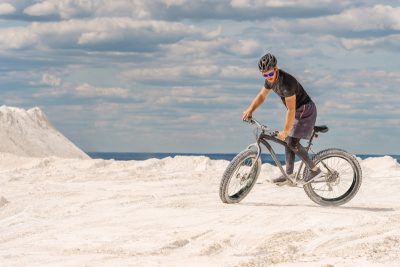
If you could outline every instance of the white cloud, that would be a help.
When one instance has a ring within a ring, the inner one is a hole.
[[[91,85],[87,83],[85,83],[76,87],[74,93],[79,96],[90,97],[118,97],[122,98],[130,96],[129,95],[129,91],[128,89],[115,87],[116,88],[108,88],[96,87]]]
[[[186,114],[185,110],[178,107],[179,105],[184,106],[190,105],[194,108],[201,106],[205,107],[208,106],[218,106],[222,109],[224,108],[218,105],[228,105],[237,106],[238,102],[243,101],[239,96],[233,95],[230,91],[219,85],[213,85],[205,87],[197,85],[182,86],[169,88],[169,90],[165,90],[159,91],[149,90],[143,98],[150,105],[157,104],[158,108],[162,106],[167,108],[174,107],[174,110],[178,109]]]
[[[221,72],[221,77],[230,78],[253,78],[257,75],[260,75],[256,66],[253,68],[245,68],[238,66],[226,66],[228,67],[224,67]]]
[[[83,15],[88,15],[94,12],[94,5],[95,1],[79,0],[46,0],[48,1],[43,1],[29,6],[24,9],[24,13],[31,16],[36,16],[59,15],[63,19],[68,19],[82,16]]]
[[[24,10],[24,13],[33,16],[40,16],[53,15],[57,13],[57,8],[55,4],[51,2],[47,1],[39,3],[37,3],[28,7]]]
[[[98,98],[107,97],[112,97],[125,98],[130,96],[129,90],[125,88],[115,87],[108,87],[94,86],[86,82],[79,84],[64,81],[55,73],[48,72],[43,74],[40,83],[31,83],[35,85],[38,84],[43,84],[51,87],[49,88],[43,89],[38,92],[33,94],[34,97],[42,98],[51,97],[61,97],[69,95],[80,97],[94,97]]]
[[[167,7],[176,6],[181,6],[183,5],[188,1],[184,0],[162,0],[162,2],[166,4]]]
[[[388,49],[392,49],[397,51],[400,47],[400,34],[394,34],[389,36],[364,38],[365,39],[359,38],[342,38],[340,39],[341,43],[346,49],[351,50],[359,48],[379,48],[387,50]]]
[[[252,3],[248,0],[231,0],[230,5],[235,8],[242,8],[251,7],[252,5]]]
[[[46,73],[42,75],[42,78],[41,83],[47,85],[57,87],[61,85],[61,78],[53,74],[47,73]]]
[[[16,12],[16,8],[12,5],[9,3],[0,3],[0,15],[7,15],[12,14]]]
[[[180,78],[183,76],[183,72],[184,68],[182,67],[156,67],[152,68],[135,68],[130,70],[126,70],[121,73],[121,77],[125,79],[138,80],[138,81],[153,80],[175,80]]]
[[[198,65],[194,64],[190,66],[180,66],[168,67],[168,66],[145,68],[136,68],[122,72],[121,77],[125,79],[129,79],[139,81],[144,81],[148,80],[155,81],[166,81],[179,80],[186,77],[195,77],[199,78],[206,77],[214,75],[218,75],[220,73],[220,69],[218,66],[210,64],[208,65]]]
[[[232,44],[229,50],[233,53],[242,56],[246,56],[257,55],[261,53],[262,47],[260,43],[256,40],[238,40],[236,43]]]
[[[26,27],[19,27],[0,29],[0,34],[2,37],[0,41],[0,49],[20,48],[30,47],[33,45],[44,47],[60,48],[85,48],[89,49],[133,51],[154,50],[163,43],[173,43],[185,38],[192,36],[200,37],[207,35],[207,31],[193,26],[175,22],[155,21],[141,21],[128,18],[99,18],[88,20],[72,20],[49,23],[33,23]]]
[[[148,1],[142,0],[137,0],[133,1],[129,0],[115,0],[111,1],[105,0],[46,0],[25,7],[24,13],[31,16],[39,16],[56,15],[65,20],[76,18],[89,17],[130,17],[134,19],[145,19],[143,18],[151,19],[151,12]],[[178,4],[180,0],[170,1],[171,5]]]
[[[0,49],[6,50],[9,49],[24,49],[33,47],[37,45],[40,41],[37,35],[33,32],[27,30],[23,28],[6,28],[4,29],[0,29],[0,36],[2,36],[2,38],[0,38]]]
[[[246,68],[239,66],[225,65],[221,66],[210,62],[209,64],[203,63],[202,64],[194,63],[189,66],[178,66],[170,67],[166,66],[150,68],[134,68],[130,70],[123,71],[120,76],[125,79],[137,81],[181,81],[186,78],[215,78],[244,79],[252,79],[258,75],[259,75],[257,67],[251,68]]]
[[[187,68],[185,68],[186,72],[191,76],[200,77],[206,77],[214,75],[218,73],[219,73],[220,69],[218,66],[214,65],[204,65],[200,66],[195,66]]]
[[[372,7],[367,7],[353,8],[345,10],[339,14],[314,18],[298,19],[293,21],[287,20],[281,20],[272,23],[276,29],[281,29],[288,30],[292,32],[311,32],[336,33],[336,34],[356,32],[371,31],[376,30],[380,31],[395,30],[400,30],[400,7],[394,7],[387,5],[376,5]]]
[[[215,55],[219,51],[221,51],[224,47],[229,46],[229,40],[226,38],[214,38],[216,39],[196,40],[190,40],[184,39],[176,43],[161,46],[168,51],[167,55],[171,56],[173,58],[179,58],[191,56],[198,58],[207,58],[211,54]]]
[[[206,20],[211,17],[217,19],[229,19],[241,21],[244,19],[249,20],[267,20],[272,17],[315,17],[320,11],[326,14],[341,10],[348,6],[354,5],[353,1],[347,0],[336,1],[332,0],[222,0],[218,1],[208,0],[199,0],[195,1],[183,0],[115,0],[111,1],[107,0],[38,0],[34,1],[24,0],[18,0],[17,2],[20,8],[25,8],[24,13],[33,17],[52,15],[64,20],[77,18],[106,17],[129,17],[135,19],[148,19],[180,21],[183,19],[199,19]]]
[[[340,40],[342,44],[345,48],[350,50],[353,49],[360,47],[371,47],[377,45],[380,40],[377,38],[359,39],[348,39],[344,38]]]
[[[367,92],[359,91],[357,92],[352,91],[348,92],[336,92],[332,93],[330,98],[326,98],[320,101],[320,105],[318,107],[321,112],[326,112],[334,114],[351,115],[349,114],[361,116],[365,118],[372,118],[376,116],[382,116],[382,123],[384,124],[387,119],[396,118],[399,113],[394,107],[395,107],[400,99],[397,95],[386,94],[381,91],[378,96],[375,92]]]
[[[271,22],[271,26],[275,31],[284,32],[291,34],[301,34],[311,36],[316,36],[315,44],[321,42],[330,42],[322,39],[327,38],[331,38],[333,43],[341,44],[345,49],[350,50],[360,48],[370,48],[391,49],[395,50],[400,47],[399,43],[400,19],[400,7],[387,5],[376,5],[374,6],[363,6],[347,9],[338,14],[313,18],[297,19],[291,20],[277,19]],[[289,48],[285,51],[290,55],[302,55],[310,50],[303,50],[299,48]]]
[[[37,98],[60,97],[65,97],[66,95],[70,95],[79,97],[83,98],[92,97],[98,98],[111,97],[124,98],[129,97],[129,90],[125,88],[113,87],[96,87],[88,83],[84,83],[79,85],[74,88],[72,84],[67,84],[60,86],[55,86],[49,89],[44,89],[32,95]]]
[[[222,35],[220,36],[215,32],[216,37],[212,38],[209,37],[209,34],[206,34],[202,40],[190,40],[184,39],[176,43],[163,46],[167,51],[168,49],[168,54],[173,55],[170,57],[175,57],[192,56],[198,58],[207,58],[211,53],[215,58],[217,54],[226,53],[233,54],[238,57],[251,57],[261,55],[264,49],[260,42],[254,39],[237,39],[233,37],[229,37],[223,34],[221,30],[217,30]]]
[[[327,0],[231,0],[230,5],[235,8],[248,8],[271,7],[276,8],[285,7],[314,7],[317,5],[325,5],[336,2],[337,1]]]
[[[302,57],[308,55],[314,54],[315,53],[315,49],[309,48],[289,48],[285,51],[287,55],[297,57]]]
[[[69,92],[68,88],[62,87],[53,87],[49,89],[43,89],[33,94],[32,96],[36,98],[43,98],[54,97],[58,97],[65,96]]]
[[[125,17],[129,17],[141,19],[151,19],[150,11],[145,0],[137,0],[133,1],[127,0],[115,0],[111,1],[107,0],[98,0],[93,2],[96,16],[112,16],[116,17],[120,16]]]

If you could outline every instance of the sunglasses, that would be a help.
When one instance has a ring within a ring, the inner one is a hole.
[[[274,75],[275,71],[275,70],[269,73],[264,74],[263,72],[262,76],[263,74],[263,77],[267,78],[268,77],[272,77]]]

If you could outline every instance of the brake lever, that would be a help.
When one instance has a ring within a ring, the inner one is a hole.
[[[272,132],[271,136],[274,137],[276,137],[278,135],[279,131],[275,131],[273,132]]]
[[[255,123],[252,118],[245,118],[241,120],[243,120],[243,121],[248,123],[253,124]]]

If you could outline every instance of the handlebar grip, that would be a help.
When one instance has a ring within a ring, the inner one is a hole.
[[[252,118],[243,118],[243,121],[246,122],[253,124],[254,124],[254,122]]]

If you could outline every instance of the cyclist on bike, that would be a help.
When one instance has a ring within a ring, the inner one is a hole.
[[[300,139],[310,139],[317,116],[317,110],[314,103],[299,82],[293,76],[277,67],[277,60],[274,55],[269,53],[260,58],[258,66],[260,71],[265,79],[264,85],[259,93],[254,99],[251,104],[243,114],[243,119],[248,119],[252,117],[252,113],[264,102],[271,90],[280,96],[283,103],[287,109],[284,129],[278,132],[278,138],[287,143],[288,147],[285,148],[286,172],[289,175],[293,175],[295,155],[295,151],[305,163],[310,170],[308,177],[304,177],[304,182],[308,183],[321,175],[321,170],[310,159],[307,151],[300,143]],[[286,182],[287,178],[283,175],[271,181],[277,184],[281,184]]]

